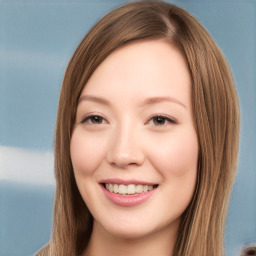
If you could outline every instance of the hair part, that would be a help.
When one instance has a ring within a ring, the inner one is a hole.
[[[55,136],[55,164],[56,192],[54,205],[53,228],[52,238],[45,250],[50,255],[80,255],[85,249],[89,241],[92,230],[92,223],[93,219],[78,190],[74,176],[70,155],[70,141],[75,120],[77,104],[82,90],[92,74],[108,55],[117,49],[134,41],[159,39],[167,41],[181,52],[186,61],[192,83],[191,93],[194,119],[199,146],[198,170],[196,187],[193,198],[182,216],[174,252],[174,256],[195,255],[200,256],[211,255],[220,256],[224,254],[224,229],[228,203],[235,176],[237,161],[240,117],[238,99],[230,70],[224,57],[211,37],[195,18],[183,9],[167,3],[155,1],[141,1],[127,4],[116,9],[105,16],[95,25],[83,39],[74,53],[67,67],[63,81],[60,95]]]

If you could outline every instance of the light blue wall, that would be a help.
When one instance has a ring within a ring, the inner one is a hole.
[[[6,173],[8,164],[3,157],[6,151],[12,149],[34,150],[38,154],[52,150],[53,136],[59,92],[64,71],[68,61],[75,48],[83,36],[94,23],[104,14],[115,7],[127,1],[69,1],[65,0],[23,1],[0,1],[0,155],[0,256],[31,255],[50,238],[52,206],[54,194],[54,187],[46,182],[42,184],[33,182],[29,185],[15,180],[18,174],[11,176]],[[256,191],[255,187],[256,177],[256,70],[256,1],[204,1],[188,0],[186,1],[171,1],[188,10],[200,20],[215,39],[227,58],[234,74],[241,105],[242,123],[241,142],[238,173],[231,201],[226,231],[227,256],[237,255],[239,248],[245,244],[256,242]],[[19,159],[18,166],[24,164]],[[9,161],[17,162],[17,158]]]

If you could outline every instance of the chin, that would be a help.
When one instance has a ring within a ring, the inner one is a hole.
[[[116,228],[109,230],[105,230],[112,235],[121,239],[136,239],[144,237],[149,235],[153,233],[154,232],[153,230],[149,230],[143,229],[136,227],[131,227],[127,228]]]
[[[143,222],[144,216],[143,218],[137,219],[137,221],[132,220],[126,221],[118,219],[113,223],[106,223],[103,227],[104,232],[117,238],[124,239],[137,239],[149,236],[152,236],[156,235],[160,233],[164,230],[172,230],[176,232],[178,228],[180,222],[179,218],[172,221],[168,223],[163,222],[157,223],[153,223],[152,218],[151,221]]]

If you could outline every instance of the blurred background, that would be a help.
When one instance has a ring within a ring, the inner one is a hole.
[[[74,50],[84,35],[97,20],[109,11],[127,1],[116,1],[40,0],[1,0],[0,5],[0,184],[0,256],[25,256],[32,255],[48,241],[51,234],[52,214],[54,195],[53,154],[53,138],[59,93],[65,68]],[[177,1],[168,1],[186,9],[199,19],[213,37],[224,53],[232,69],[241,104],[242,124],[239,163],[238,173],[232,195],[226,229],[226,256],[237,256],[242,246],[256,242],[256,191],[255,187],[256,177],[256,84],[256,1],[230,0],[219,1],[209,0],[202,1],[192,0]]]

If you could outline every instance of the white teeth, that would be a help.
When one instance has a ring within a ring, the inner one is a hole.
[[[143,191],[143,185],[137,185],[136,188],[136,193],[142,193]]]
[[[127,186],[121,184],[120,186],[119,184],[119,191],[117,191],[117,193],[124,194],[128,193],[127,192]]]
[[[143,192],[147,192],[148,190],[148,185],[144,185],[143,188]]]
[[[111,192],[113,192],[113,185],[111,184],[109,184],[109,186],[108,190]]]
[[[129,184],[127,188],[127,194],[135,194],[135,185],[133,184]]]
[[[138,184],[140,185],[131,184],[127,185],[119,184],[121,185],[116,184],[112,184],[108,183],[110,184],[105,184],[105,188],[110,191],[110,192],[119,194],[123,195],[130,194],[128,195],[133,195],[143,193],[145,193],[149,191],[153,190],[154,186],[152,185],[146,185]]]
[[[114,184],[114,190],[113,188],[114,193],[118,193],[119,189],[117,184]]]
[[[153,185],[149,185],[148,188],[149,191],[153,190]]]

